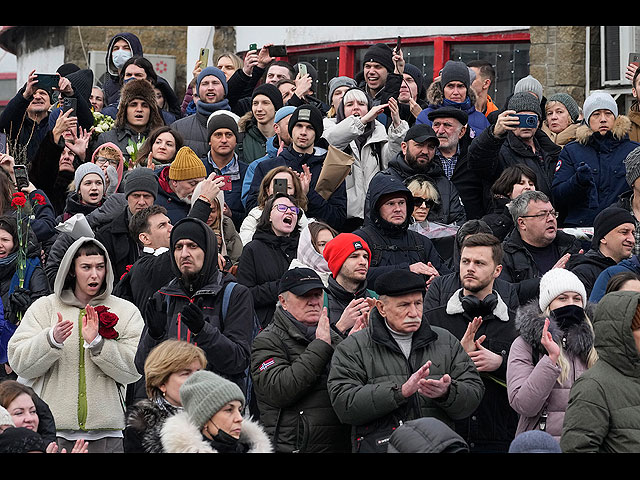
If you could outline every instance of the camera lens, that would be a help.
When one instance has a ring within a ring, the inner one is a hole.
[[[535,128],[537,125],[537,117],[535,116],[529,116],[525,118],[526,124],[529,128]]]

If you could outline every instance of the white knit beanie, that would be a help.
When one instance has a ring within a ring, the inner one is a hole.
[[[542,276],[539,287],[539,304],[540,310],[544,312],[553,300],[562,293],[571,292],[575,292],[581,295],[583,304],[583,308],[587,303],[587,296],[585,286],[576,275],[572,272],[563,268],[553,268]]]
[[[585,121],[588,124],[590,116],[597,110],[604,109],[610,110],[617,119],[618,115],[618,107],[613,97],[608,92],[597,91],[592,93],[589,97],[587,97],[583,105],[583,113]]]
[[[10,414],[4,407],[0,406],[0,426],[10,426],[15,427],[12,417]]]

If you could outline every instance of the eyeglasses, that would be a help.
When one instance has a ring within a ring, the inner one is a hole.
[[[300,210],[298,207],[294,206],[290,206],[283,204],[276,204],[274,205],[273,205],[272,209],[276,209],[280,212],[285,213],[289,210],[293,213],[297,215],[298,215]]]
[[[97,156],[95,160],[95,163],[100,166],[105,164],[110,163],[116,167],[119,163],[115,160],[107,158],[101,156]]]
[[[550,215],[557,219],[559,215],[555,210],[550,210],[552,211],[546,211],[539,213],[535,215],[522,215],[521,218],[545,218],[545,219]]]
[[[435,205],[435,201],[434,200],[420,197],[414,197],[416,196],[413,197],[414,207],[419,207],[423,205],[424,204],[427,208],[431,208]]]

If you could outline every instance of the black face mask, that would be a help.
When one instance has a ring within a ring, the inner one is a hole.
[[[212,437],[215,444],[217,448],[220,453],[245,453],[247,449],[245,445],[239,441],[239,440],[220,429],[219,429],[217,434]]]
[[[557,308],[551,312],[552,316],[562,330],[566,330],[572,326],[581,323],[585,318],[584,309],[577,305],[569,305]]]

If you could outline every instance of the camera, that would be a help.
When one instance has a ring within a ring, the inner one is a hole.
[[[538,116],[535,114],[518,114],[516,115],[519,119],[518,127],[523,128],[538,128]]]

